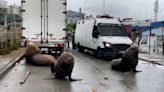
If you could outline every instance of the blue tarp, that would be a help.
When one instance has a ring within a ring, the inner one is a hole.
[[[154,29],[162,27],[164,27],[164,21],[160,21],[156,22],[152,22],[151,24],[151,28]],[[142,27],[137,26],[133,26],[132,29],[134,31],[138,31],[139,29],[144,32],[145,31],[149,31],[150,30],[150,26],[140,26]]]

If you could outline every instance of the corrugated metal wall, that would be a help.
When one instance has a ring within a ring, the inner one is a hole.
[[[12,26],[4,27],[5,26],[0,26],[0,51],[7,49],[7,50],[11,50],[18,49],[20,46],[21,42],[21,38],[22,34],[21,29],[15,26],[16,27]]]

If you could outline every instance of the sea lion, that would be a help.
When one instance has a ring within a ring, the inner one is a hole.
[[[134,72],[140,72],[136,70],[136,67],[138,63],[138,47],[134,46],[130,47],[125,51],[125,52],[122,57],[122,59],[117,59],[112,61],[111,64],[112,69],[121,71],[126,72],[127,71],[131,71],[132,70]]]
[[[60,79],[62,79],[66,77],[67,75],[70,81],[75,81],[79,79],[72,79],[71,75],[73,70],[74,64],[74,57],[72,53],[70,52],[64,52],[57,60],[57,62],[52,65],[51,68],[51,72],[54,73],[55,77],[55,78]]]
[[[40,48],[32,42],[29,41],[27,44],[25,52],[25,55],[24,55],[26,59],[26,63],[29,64],[39,66],[50,65],[54,63],[55,61],[56,63],[56,59],[51,55],[45,54],[40,54]]]
[[[32,42],[27,42],[27,44],[25,52],[25,56],[32,56],[32,55],[40,53],[40,48]]]
[[[26,63],[29,63],[31,61],[31,57],[36,54],[39,54],[40,52],[40,51],[39,47],[32,42],[27,42],[26,50],[25,51],[24,55],[26,59]]]
[[[52,55],[44,54],[36,54],[31,57],[31,62],[30,60],[29,64],[39,66],[44,66],[53,64],[57,61],[56,60]]]

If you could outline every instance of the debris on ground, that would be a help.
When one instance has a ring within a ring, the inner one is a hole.
[[[26,74],[22,80],[21,80],[20,84],[23,84],[29,75],[30,74],[30,70],[29,69],[26,73]]]

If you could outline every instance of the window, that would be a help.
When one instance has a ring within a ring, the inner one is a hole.
[[[111,24],[99,24],[98,26],[98,30],[100,34],[100,35],[105,36],[128,36],[126,32],[125,31],[122,26],[117,25],[113,24],[115,25]]]

